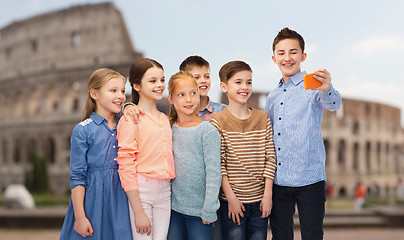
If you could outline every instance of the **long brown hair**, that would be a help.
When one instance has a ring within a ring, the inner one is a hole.
[[[139,100],[139,94],[136,90],[135,91],[134,84],[140,85],[143,77],[147,70],[153,67],[156,67],[161,69],[164,70],[162,65],[156,61],[152,59],[146,58],[135,61],[132,65],[129,74],[129,81],[132,87],[132,101],[133,103],[138,104]]]
[[[169,97],[172,98],[172,95],[178,83],[182,80],[187,80],[192,81],[196,84],[196,88],[198,91],[197,83],[192,75],[183,71],[181,71],[177,73],[171,76],[171,77],[168,84]],[[178,119],[178,115],[176,110],[174,104],[170,104],[169,117],[170,125],[174,124],[177,120]],[[198,105],[195,111],[198,112],[199,108],[199,99],[198,101]]]
[[[84,109],[81,121],[83,121],[88,118],[89,118],[93,111],[94,112],[95,112],[97,108],[95,100],[90,96],[90,90],[92,89],[96,90],[99,89],[105,85],[110,79],[115,78],[122,78],[125,82],[125,77],[123,76],[118,72],[111,69],[106,68],[102,68],[93,72],[89,79],[88,86],[88,91]]]

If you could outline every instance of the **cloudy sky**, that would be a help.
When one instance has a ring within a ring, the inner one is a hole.
[[[213,100],[218,100],[219,94],[218,71],[223,64],[232,60],[243,60],[250,64],[253,69],[253,86],[256,91],[267,92],[274,88],[281,76],[278,69],[271,59],[272,54],[271,45],[273,39],[280,29],[287,26],[301,33],[306,41],[308,58],[302,65],[302,69],[311,72],[319,68],[326,68],[331,72],[333,85],[345,97],[380,102],[399,107],[404,110],[404,13],[404,0],[340,0],[336,1],[318,0],[291,0],[287,1],[261,0],[197,0],[113,0],[116,6],[123,14],[135,48],[147,57],[155,59],[164,65],[166,78],[176,72],[181,61],[190,55],[201,55],[210,62],[213,82],[211,95]],[[42,13],[84,3],[96,3],[102,1],[64,0],[19,0],[11,1],[1,0],[0,29],[14,21],[24,19]]]

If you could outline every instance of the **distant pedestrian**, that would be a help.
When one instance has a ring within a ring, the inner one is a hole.
[[[355,192],[355,211],[361,211],[362,208],[365,201],[366,189],[361,183],[362,182],[359,182],[356,187]]]
[[[105,68],[94,71],[89,80],[87,98],[82,121],[75,126],[71,139],[70,165],[71,169],[70,179],[71,199],[64,221],[60,236],[60,240],[83,239],[91,235],[91,239],[103,240],[118,239],[132,239],[127,196],[122,188],[118,173],[118,163],[114,160],[117,156],[118,144],[116,137],[118,119],[117,115],[125,101],[125,78],[117,72]]]
[[[400,179],[399,178],[397,187],[396,191],[396,195],[398,200],[400,201],[404,201],[404,183],[402,179]]]

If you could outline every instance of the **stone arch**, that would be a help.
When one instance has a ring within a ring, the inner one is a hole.
[[[56,152],[55,150],[56,148],[54,139],[52,137],[48,137],[45,141],[45,156],[47,160],[48,163],[53,164],[56,162]]]
[[[32,116],[38,113],[39,109],[39,102],[40,96],[38,88],[34,87],[32,87],[30,91],[29,98],[27,105],[28,105],[27,108],[28,108],[27,111],[29,116]]]
[[[329,158],[328,156],[330,155],[328,155],[330,148],[330,144],[328,140],[329,139],[325,139],[323,140],[326,154],[326,158],[325,165],[328,166],[329,164]]]
[[[370,173],[371,171],[371,159],[372,161],[371,152],[372,146],[370,142],[367,142],[366,145],[366,151],[365,156],[366,160],[365,158],[366,168],[367,172]]]
[[[347,191],[345,187],[346,186],[343,186],[339,188],[338,193],[338,197],[347,197]]]
[[[47,89],[46,93],[45,102],[45,107],[46,113],[50,113],[55,112],[58,108],[58,95],[57,90],[55,86],[51,86]]]
[[[338,159],[337,159],[339,167],[342,169],[344,169],[346,164],[345,159],[346,161],[346,155],[345,157],[346,151],[346,143],[344,139],[341,139],[338,144]]]
[[[16,140],[15,138],[15,143],[13,147],[14,147],[13,152],[14,150],[13,158],[13,162],[14,164],[18,164],[21,163],[21,153],[20,155],[21,151],[20,152],[21,145],[21,141],[18,137]]]
[[[359,134],[360,126],[359,122],[357,120],[353,123],[352,128],[352,132],[354,135],[358,135]]]
[[[359,168],[359,154],[360,148],[358,143],[354,143],[353,152],[353,163],[352,167],[355,172],[358,172]]]
[[[23,115],[24,111],[24,106],[23,95],[21,91],[17,91],[14,98],[15,102],[14,105],[15,103],[14,109],[13,107],[14,112],[13,116],[17,117],[21,117]]]

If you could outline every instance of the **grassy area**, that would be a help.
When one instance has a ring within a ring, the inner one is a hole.
[[[34,194],[32,195],[34,199],[36,207],[37,206],[57,206],[66,205],[66,206],[69,204],[70,196],[57,196],[47,193],[49,194]],[[3,205],[4,199],[3,201],[3,196],[0,195],[0,205]]]
[[[33,194],[33,196],[36,206],[50,206],[67,205],[69,204],[70,196],[57,196],[47,193],[49,194]]]

